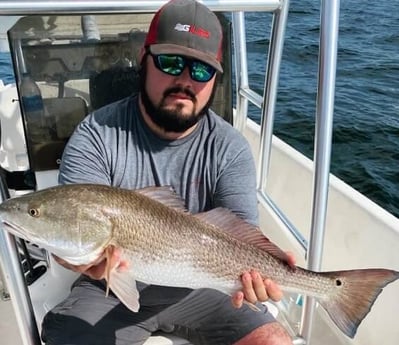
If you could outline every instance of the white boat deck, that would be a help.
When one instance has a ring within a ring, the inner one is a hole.
[[[23,345],[23,343],[17,326],[17,322],[11,301],[12,300],[5,300],[7,301],[0,300],[0,335],[1,343],[5,345]]]

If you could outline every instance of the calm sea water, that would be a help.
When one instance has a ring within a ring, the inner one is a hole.
[[[333,138],[332,161],[331,169],[333,173],[395,215],[399,217],[399,1],[343,0],[341,6]],[[282,66],[276,113],[275,134],[309,157],[313,158],[314,130],[316,96],[320,14],[319,9],[320,2],[313,0],[291,1]],[[252,14],[247,30],[252,38],[248,44],[251,86],[255,88],[263,85],[263,76],[260,62],[266,58],[263,51],[269,40],[269,36],[259,37],[259,25],[268,24],[268,20],[260,18],[258,14]],[[255,114],[254,119],[260,118]]]
[[[388,0],[342,0],[341,5],[340,34],[338,62],[332,160],[332,172],[358,190],[395,215],[399,215],[399,2]],[[309,157],[313,156],[315,104],[316,98],[318,40],[320,15],[319,8],[320,2],[315,0],[291,1],[279,89],[275,128],[275,134]],[[259,26],[269,26],[271,17],[254,13],[247,14],[248,51],[250,62],[250,86],[260,91],[263,85],[265,49],[269,41],[269,34],[261,36]],[[9,53],[0,53],[0,79],[8,83],[14,80]],[[259,111],[251,107],[251,117],[259,122]]]

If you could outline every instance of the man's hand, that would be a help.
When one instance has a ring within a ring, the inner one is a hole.
[[[126,261],[121,261],[121,250],[113,246],[108,246],[104,251],[95,261],[89,264],[81,265],[73,265],[69,263],[61,258],[54,255],[53,256],[57,263],[68,269],[88,276],[93,279],[99,280],[107,277],[108,272],[114,268],[121,270],[127,269],[128,265]]]
[[[242,291],[236,292],[232,297],[232,303],[234,307],[239,308],[243,305],[244,301],[247,301],[253,304],[258,301],[263,302],[268,300],[269,298],[274,301],[279,301],[284,296],[279,286],[270,279],[269,278],[263,279],[257,271],[253,270],[249,272],[244,272],[241,277],[243,287]],[[287,252],[288,259],[288,263],[290,266],[294,266],[296,261],[294,256],[291,252]]]

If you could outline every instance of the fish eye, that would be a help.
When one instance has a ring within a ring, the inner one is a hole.
[[[40,216],[40,212],[39,209],[35,208],[30,208],[28,211],[29,215],[33,217],[38,217]]]

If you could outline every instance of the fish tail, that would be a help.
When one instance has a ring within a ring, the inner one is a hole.
[[[318,300],[323,307],[337,326],[342,331],[348,336],[352,338],[355,336],[358,327],[362,321],[369,312],[376,299],[386,285],[394,281],[399,278],[399,272],[385,269],[362,269],[358,270],[354,270],[330,272],[326,272],[322,274],[334,280],[336,293],[324,298]]]

